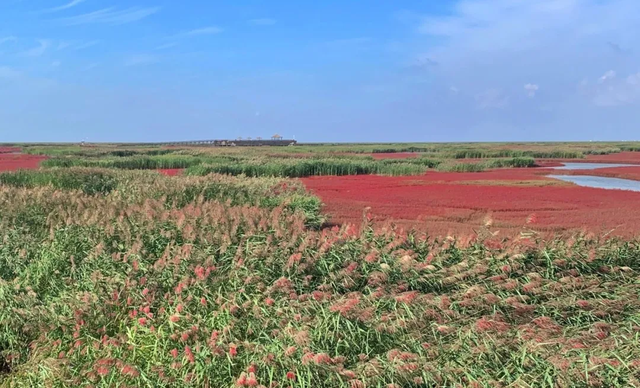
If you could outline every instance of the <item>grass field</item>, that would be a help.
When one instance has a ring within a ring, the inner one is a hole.
[[[0,148],[0,299],[0,387],[347,387],[351,388],[454,387],[640,387],[640,254],[638,205],[640,193],[580,188],[547,179],[543,170],[530,167],[564,160],[640,162],[633,143],[583,143],[579,144],[309,145],[282,148],[228,149],[99,146],[20,146],[28,154],[16,154],[16,148]]]

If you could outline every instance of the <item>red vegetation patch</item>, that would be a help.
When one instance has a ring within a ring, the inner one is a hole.
[[[418,153],[404,152],[400,153],[372,153],[373,158],[377,160],[384,159],[400,159],[415,158],[420,156],[420,154]]]
[[[432,173],[416,177],[351,176],[339,177],[315,177],[303,179],[307,187],[321,198],[326,206],[325,211],[332,216],[332,221],[360,224],[365,207],[371,207],[370,214],[375,221],[391,221],[405,228],[415,228],[436,235],[469,233],[483,225],[488,216],[493,220],[493,230],[500,230],[499,236],[516,234],[525,226],[543,231],[583,230],[600,234],[615,230],[614,235],[636,235],[640,229],[640,213],[634,211],[640,201],[640,193],[624,191],[594,189],[575,186],[516,187],[490,184],[494,180],[548,180],[537,171],[512,169],[475,173]],[[475,184],[455,184],[467,180]],[[527,219],[536,221],[527,225]],[[487,180],[487,185],[481,185],[483,180]]]
[[[0,146],[0,154],[11,153],[17,153],[21,151],[21,149],[17,147],[6,147]]]
[[[40,162],[47,158],[44,156],[35,155],[19,154],[5,153],[0,155],[0,171],[13,171],[21,169],[38,169]]]
[[[183,171],[183,169],[161,169],[157,171],[164,175],[169,176],[175,176],[180,175]]]

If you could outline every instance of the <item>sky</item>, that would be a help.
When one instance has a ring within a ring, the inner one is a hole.
[[[259,137],[267,138],[276,133],[303,142],[374,142],[640,140],[640,0],[339,0],[311,1],[289,0],[0,0],[0,142],[28,142],[107,141],[142,142]]]

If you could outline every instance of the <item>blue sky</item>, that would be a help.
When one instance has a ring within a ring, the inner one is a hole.
[[[276,133],[303,141],[508,141],[541,140],[640,140],[640,0],[376,0],[304,1],[282,0],[225,1],[171,0],[0,0],[0,141],[152,141],[269,136]]]

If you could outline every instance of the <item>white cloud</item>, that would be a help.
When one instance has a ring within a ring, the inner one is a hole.
[[[451,86],[449,89],[450,92],[455,95],[459,93],[460,92],[459,88],[458,88],[455,86]]]
[[[62,64],[61,63],[60,61],[55,61],[51,63],[51,66],[54,67],[58,67]]]
[[[466,49],[495,51],[509,47],[520,49],[527,47],[544,47],[544,42],[540,38],[554,37],[560,30],[571,36],[589,36],[604,31],[634,26],[639,17],[637,13],[640,7],[635,0],[613,0],[606,2],[595,0],[537,0],[533,1],[515,0],[462,0],[456,2],[451,16],[432,16],[422,17],[417,29],[420,33],[448,38],[450,45]]]
[[[223,32],[223,29],[215,26],[209,26],[211,27],[207,27],[196,29],[180,34],[180,36],[191,36],[210,35],[214,35]]]
[[[616,72],[613,70],[608,70],[604,75],[599,78],[599,82],[602,83],[610,79],[612,79],[616,77]]]
[[[17,38],[13,36],[6,36],[8,37],[4,37],[0,38],[0,44],[6,43],[8,42],[12,42],[17,40]]]
[[[537,84],[533,84],[529,83],[524,85],[524,88],[527,93],[527,95],[531,98],[535,97],[536,94],[539,89],[539,87]]]
[[[159,12],[161,8],[159,7],[132,7],[124,9],[119,9],[112,7],[110,8],[106,8],[92,12],[66,18],[58,19],[62,24],[69,25],[99,24],[120,25],[135,22],[141,20]]]
[[[640,73],[629,74],[626,78],[618,78],[610,74],[606,77],[599,77],[598,83],[594,83],[589,87],[586,83],[582,90],[583,94],[590,98],[594,105],[602,107],[614,107],[640,104]],[[607,81],[603,83],[603,78]]]
[[[216,26],[209,26],[182,32],[167,38],[166,43],[157,46],[154,50],[163,50],[174,47],[178,45],[180,40],[201,36],[216,35],[221,33],[225,30]]]
[[[453,0],[445,4],[445,10],[427,15],[403,14],[400,21],[413,28],[418,40],[414,42],[398,42],[390,53],[408,58],[429,58],[439,64],[429,70],[427,81],[422,85],[412,85],[405,97],[408,103],[411,96],[419,95],[422,107],[437,125],[464,129],[476,125],[499,128],[531,128],[550,137],[561,137],[565,133],[587,130],[594,132],[599,128],[612,128],[611,135],[623,121],[640,121],[640,94],[631,86],[640,81],[640,76],[635,77],[640,61],[640,0]],[[443,94],[452,96],[451,84],[462,90],[455,98],[442,98]],[[592,109],[596,106],[617,106],[615,118],[612,109]],[[536,103],[526,103],[527,96],[535,99]],[[613,50],[610,42],[624,49]],[[504,132],[505,138],[518,135]],[[615,68],[615,73],[604,71]]]
[[[510,97],[506,95],[499,89],[489,89],[476,95],[475,99],[477,108],[482,110],[491,109],[502,109],[506,108],[509,104]]]
[[[138,55],[133,55],[125,59],[124,65],[128,67],[135,66],[139,66],[153,64],[159,62],[159,58],[156,56],[148,54],[136,54]]]
[[[250,25],[261,26],[271,26],[276,24],[278,22],[274,19],[270,18],[260,18],[256,19],[252,19],[248,21]]]
[[[68,9],[76,6],[86,1],[87,0],[73,0],[68,3],[57,7],[56,7],[45,10],[44,12],[56,12]]]
[[[21,55],[28,56],[36,57],[38,56],[42,56],[51,45],[51,41],[49,40],[40,40],[38,41],[39,45],[38,46],[27,50],[22,52]]]
[[[63,50],[68,48],[74,50],[81,50],[89,48],[94,46],[100,43],[100,41],[96,40],[92,40],[94,41],[85,41],[87,42],[79,41],[74,41],[76,42],[70,41],[60,41],[57,46],[56,50]]]

